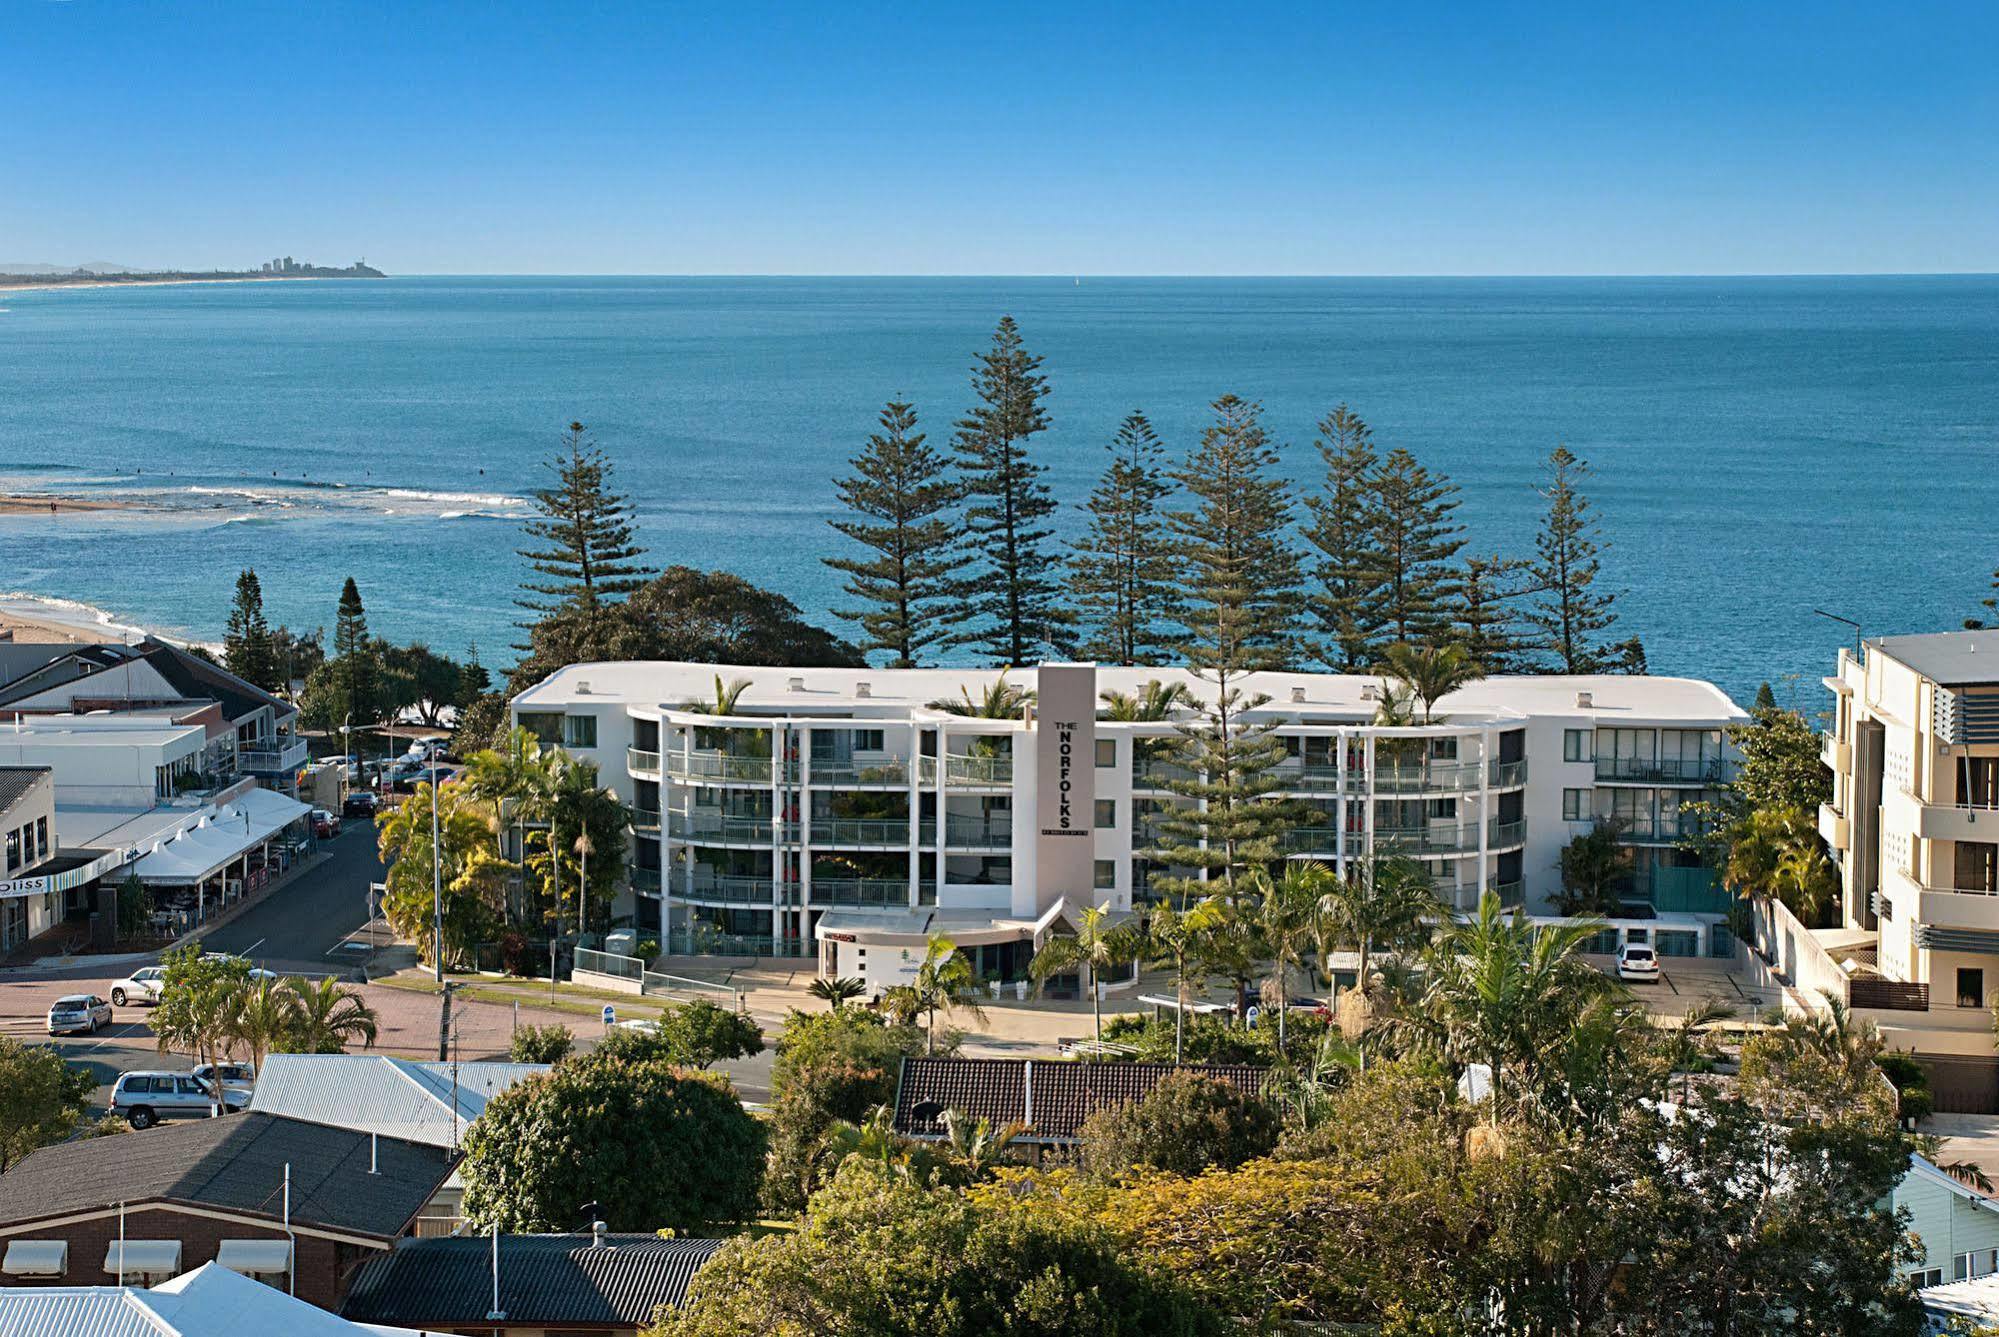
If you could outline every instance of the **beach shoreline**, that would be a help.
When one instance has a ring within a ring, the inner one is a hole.
[[[321,276],[297,275],[247,275],[238,277],[195,278],[172,278],[121,280],[101,278],[70,281],[62,279],[38,283],[8,282],[0,279],[0,294],[115,288],[280,282],[316,282],[333,281]]]
[[[220,647],[162,633],[140,624],[124,620],[101,608],[79,601],[21,591],[0,591],[0,640],[23,644],[75,644],[136,643],[150,637],[184,646],[200,645],[213,650]]]
[[[87,498],[68,494],[50,493],[0,493],[0,515],[57,514],[67,511],[80,512],[128,511],[144,509],[135,503],[111,499]]]

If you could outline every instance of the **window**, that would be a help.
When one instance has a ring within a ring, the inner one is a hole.
[[[7,872],[12,872],[20,866],[21,856],[20,836],[17,831],[9,830],[6,835],[6,849],[5,860]]]
[[[1111,768],[1117,766],[1117,751],[1115,739],[1098,739],[1095,744],[1095,765],[1099,768]]]
[[[1956,972],[1957,1005],[1961,1008],[1983,1008],[1985,1004],[1984,972],[1982,968],[1959,968]]]
[[[597,744],[597,719],[590,715],[565,715],[563,719],[562,736],[563,746],[575,748],[595,748]]]
[[[1117,824],[1115,800],[1100,799],[1095,801],[1094,810],[1094,824],[1097,829],[1113,829]]]
[[[1098,890],[1114,890],[1116,885],[1116,860],[1098,859],[1094,861],[1094,872],[1093,887]]]
[[[884,750],[884,731],[879,729],[861,729],[853,731],[853,749],[858,752],[880,752]]]
[[[1562,792],[1563,818],[1566,821],[1590,821],[1590,810],[1591,790],[1583,788],[1565,788]]]
[[[1591,731],[1586,729],[1565,729],[1564,734],[1564,762],[1586,762],[1592,760]]]
[[[1939,1267],[1911,1272],[1910,1277],[1913,1284],[1919,1289],[1942,1284],[1942,1271]]]
[[[38,857],[46,857],[49,851],[48,820],[45,816],[36,819],[36,845]]]

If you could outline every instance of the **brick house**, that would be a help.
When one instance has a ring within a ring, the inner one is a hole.
[[[391,1248],[450,1174],[455,1158],[448,1149],[255,1113],[247,1113],[62,1144],[36,1151],[0,1177],[0,1270],[10,1286],[152,1285],[214,1261],[336,1312],[361,1264]]]

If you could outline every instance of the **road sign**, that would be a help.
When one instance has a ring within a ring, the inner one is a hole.
[[[614,1005],[606,1004],[602,1008],[602,1022],[607,1027],[614,1025],[616,1021],[616,1011]]]

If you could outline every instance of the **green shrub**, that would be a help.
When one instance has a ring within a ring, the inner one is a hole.
[[[525,1025],[516,1030],[510,1042],[509,1057],[513,1062],[547,1064],[559,1062],[571,1053],[574,1041],[571,1031],[559,1022],[543,1026]]]
[[[1145,1098],[1126,1106],[1100,1111],[1086,1119],[1079,1133],[1079,1159],[1085,1171],[1097,1179],[1116,1180],[1140,1169],[1155,1169],[1181,1175],[1194,1175],[1211,1168],[1229,1169],[1272,1152],[1282,1129],[1276,1113],[1266,1101],[1229,1083],[1195,1073],[1176,1073],[1167,1076]]]

